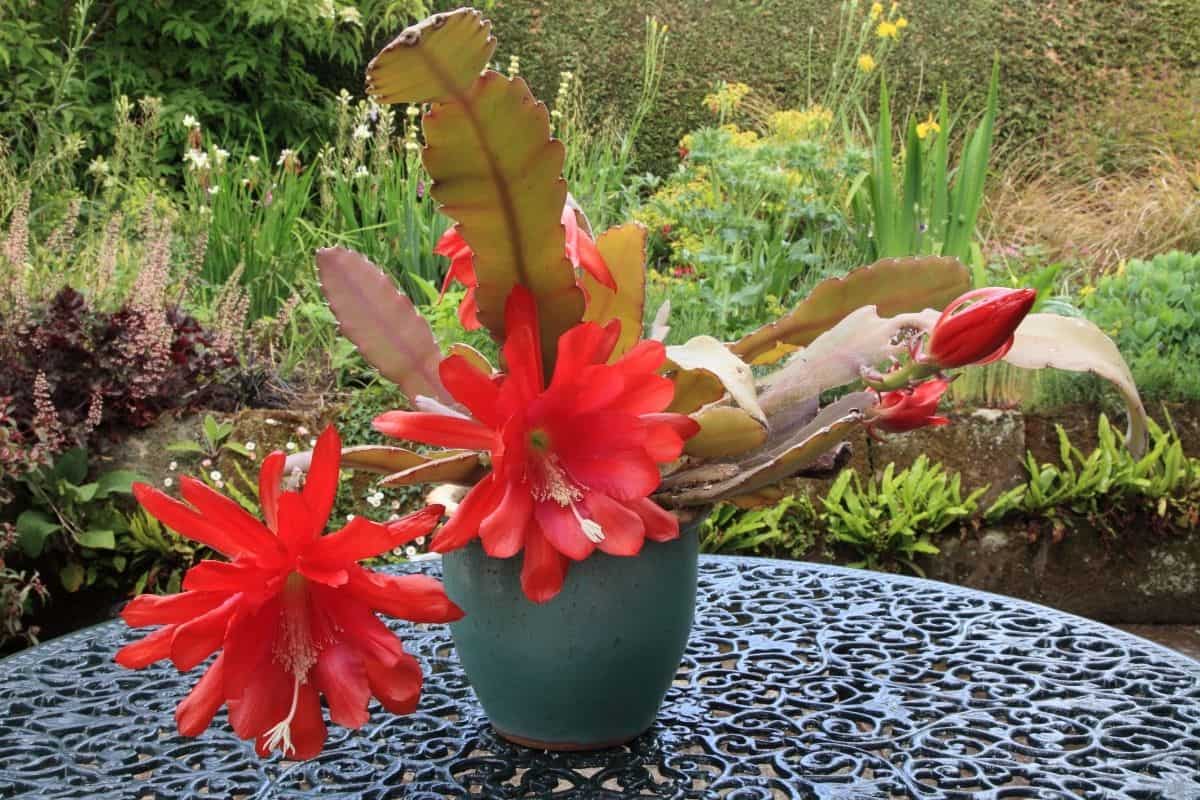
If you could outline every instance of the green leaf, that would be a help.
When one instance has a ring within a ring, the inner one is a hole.
[[[75,500],[80,503],[87,503],[92,501],[96,496],[99,486],[97,482],[93,482],[78,486],[67,484],[63,484],[63,495],[73,495]]]
[[[97,482],[98,486],[96,498],[105,498],[115,494],[129,494],[132,490],[132,484],[136,482],[148,482],[143,476],[131,470],[113,470],[100,475]]]
[[[115,536],[112,530],[89,529],[79,533],[75,538],[77,542],[82,546],[97,549],[115,549]]]
[[[69,592],[75,592],[82,586],[85,579],[85,569],[78,563],[72,562],[60,570],[59,575],[60,580],[64,588]]]
[[[59,455],[54,462],[53,473],[55,477],[73,484],[78,485],[85,480],[87,473],[87,452],[81,448],[74,448]]]
[[[179,441],[167,445],[167,451],[174,453],[189,453],[204,454],[207,452],[204,447],[193,441]]]
[[[18,518],[15,525],[18,535],[18,542],[23,553],[31,558],[41,555],[46,539],[61,529],[61,523],[38,510],[26,510]]]

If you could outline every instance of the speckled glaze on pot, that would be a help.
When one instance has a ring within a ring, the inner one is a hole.
[[[520,588],[521,556],[502,560],[487,557],[477,541],[444,556],[444,581],[449,596],[466,611],[464,619],[450,625],[458,655],[478,699],[499,734],[519,744],[547,749],[584,750],[615,746],[631,740],[651,726],[682,659],[694,616],[697,580],[698,522],[682,527],[679,539],[664,543],[647,542],[637,557],[615,557],[597,552],[582,562],[572,563],[561,593],[545,605],[529,602]]]

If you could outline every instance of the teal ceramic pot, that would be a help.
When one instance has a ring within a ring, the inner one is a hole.
[[[503,560],[487,557],[477,541],[444,556],[444,581],[449,596],[467,613],[463,619],[450,625],[458,655],[477,697],[500,736],[530,747],[561,750],[599,749],[625,743],[650,728],[680,664],[694,617],[697,580],[698,523],[683,527],[679,539],[664,543],[648,542],[636,557],[613,557],[599,552],[570,566],[562,592],[544,605],[527,600],[520,587],[521,556]]]

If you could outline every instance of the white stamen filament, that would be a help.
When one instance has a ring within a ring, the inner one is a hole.
[[[579,523],[585,536],[594,544],[598,544],[606,539],[602,526],[594,520],[582,517],[574,503],[570,506],[575,517]]]
[[[290,726],[298,709],[298,700],[300,685],[300,681],[297,677],[294,681],[294,689],[291,707],[286,717],[267,732],[266,749],[269,752],[279,748],[284,756],[295,751],[291,738]]]

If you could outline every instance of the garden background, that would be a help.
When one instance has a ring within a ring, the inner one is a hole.
[[[597,229],[632,217],[651,231],[650,317],[665,312],[671,344],[708,331],[731,341],[789,308],[818,281],[887,256],[952,255],[970,266],[977,284],[1037,287],[1041,311],[1089,317],[1117,340],[1159,425],[1146,458],[1130,459],[1111,431],[1121,406],[1096,380],[991,366],[953,385],[954,425],[895,442],[857,441],[851,468],[829,481],[796,481],[794,494],[773,509],[718,508],[702,533],[706,550],[834,561],[928,575],[1028,597],[1112,622],[1200,625],[1200,378],[1192,367],[1200,361],[1200,5],[1184,0],[1079,3],[1066,0],[934,0],[882,4],[804,0],[488,2],[500,44],[496,69],[526,77],[568,148],[566,181]],[[137,475],[168,488],[193,473],[252,509],[254,462],[271,449],[304,450],[326,422],[337,421],[348,443],[378,442],[369,420],[406,401],[341,338],[317,288],[313,251],[334,244],[358,249],[388,271],[446,337],[457,334],[460,287],[438,298],[448,262],[431,251],[447,226],[426,192],[417,109],[378,107],[362,98],[365,61],[408,22],[451,6],[414,0],[198,0],[187,2],[7,0],[0,22],[0,642],[8,649],[106,617],[133,592],[177,590],[183,570],[204,554],[135,508],[127,490]],[[387,518],[422,502],[416,489],[381,490],[362,477],[343,490],[338,513]],[[484,353],[493,345],[478,331],[467,338]]]

